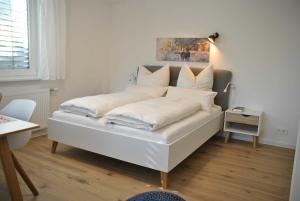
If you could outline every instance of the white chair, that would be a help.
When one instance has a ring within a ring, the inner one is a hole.
[[[32,101],[33,100],[21,99],[17,99],[12,101],[7,105],[0,111],[0,114],[26,121],[30,120],[36,106],[36,102]],[[22,147],[26,145],[30,139],[31,137],[31,133],[30,131],[28,132],[18,133],[16,134],[7,136],[8,143],[10,147],[11,150],[17,149]],[[12,156],[15,167],[27,185],[35,196],[39,194],[37,189],[35,187],[30,179],[25,172],[21,165],[18,161],[13,153],[12,152]]]
[[[4,115],[18,119],[26,121],[29,121],[31,118],[37,103],[31,100],[23,99],[17,99],[12,101],[7,105],[0,111],[0,114]],[[8,142],[12,150],[20,148],[26,145],[30,139],[31,137],[31,133],[29,130],[28,132],[20,133],[13,135],[8,136]]]

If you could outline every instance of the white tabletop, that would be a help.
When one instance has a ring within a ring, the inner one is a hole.
[[[37,128],[39,128],[39,125],[29,122],[9,117],[2,115],[0,115],[0,137],[3,136],[7,135],[24,131],[31,130]]]

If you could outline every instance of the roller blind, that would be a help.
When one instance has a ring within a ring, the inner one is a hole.
[[[0,70],[6,69],[10,70],[17,69],[29,69],[29,56],[28,33],[28,21],[27,4],[27,0],[0,0]]]

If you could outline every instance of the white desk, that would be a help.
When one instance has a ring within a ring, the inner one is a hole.
[[[24,121],[0,115],[0,156],[8,187],[12,201],[23,201],[23,199],[18,181],[15,169],[17,170],[23,179],[34,195],[39,195],[37,190],[31,181],[18,161],[10,149],[7,138],[9,135],[38,128],[39,128],[39,125]]]

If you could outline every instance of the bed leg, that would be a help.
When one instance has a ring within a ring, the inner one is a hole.
[[[57,141],[53,141],[52,144],[51,153],[53,153],[53,155],[56,151],[58,143]]]
[[[168,173],[162,172],[160,172],[161,178],[161,184],[163,189],[167,189],[168,185]]]

